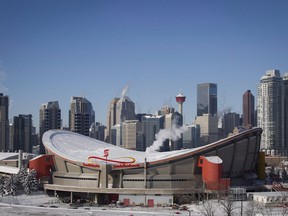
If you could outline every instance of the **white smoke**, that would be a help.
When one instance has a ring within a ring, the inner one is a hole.
[[[185,126],[179,127],[178,128],[176,124],[173,124],[171,128],[165,129],[161,129],[155,136],[156,139],[151,146],[147,147],[145,152],[146,156],[150,153],[154,153],[158,151],[163,144],[163,143],[166,139],[170,139],[174,141],[176,141],[181,138],[181,134],[185,132],[188,128]]]
[[[123,99],[125,97],[128,90],[128,85],[126,85],[122,91],[121,95],[121,99]]]
[[[218,114],[218,128],[222,128],[223,127],[222,122],[223,118],[226,113],[230,113],[233,109],[232,106],[227,106],[229,107],[225,107],[219,111],[218,110],[217,116]]]

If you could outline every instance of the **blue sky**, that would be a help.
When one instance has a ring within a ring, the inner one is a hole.
[[[176,108],[175,96],[181,90],[187,97],[184,107],[184,115],[185,123],[192,123],[196,114],[196,88],[198,83],[213,82],[218,83],[218,111],[230,106],[234,112],[242,113],[242,94],[249,88],[256,97],[256,87],[266,70],[278,69],[283,73],[288,71],[288,0],[243,0],[239,1],[223,0],[144,0],[113,0],[87,0],[83,1],[67,0],[24,0],[0,0],[0,92],[10,96],[11,103],[9,115],[11,119],[18,114],[33,114],[34,125],[38,127],[40,104],[58,99],[62,111],[63,125],[68,125],[68,113],[71,96],[83,96],[92,102],[97,120],[105,124],[108,105],[112,98],[120,95],[125,86],[129,87],[127,94],[135,103],[137,112],[154,113],[163,106],[167,104]]]

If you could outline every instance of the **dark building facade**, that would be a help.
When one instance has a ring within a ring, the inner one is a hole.
[[[86,99],[87,98],[81,97],[72,97],[71,100],[69,114],[69,127],[72,132],[74,132],[85,135],[85,136],[89,136],[89,131],[91,126],[95,121],[95,113],[92,106],[91,102]]]
[[[117,124],[116,119],[116,108],[117,104],[120,99],[121,98],[113,98],[109,105],[108,109],[107,118],[107,126],[106,130],[105,141],[109,143],[112,143],[111,129],[113,126]]]
[[[225,115],[224,113],[223,120],[223,129],[224,137],[226,137],[231,133],[233,132],[234,128],[240,126],[240,115],[236,113],[226,113]]]
[[[196,124],[197,125],[189,125],[188,124],[187,129],[183,134],[183,148],[186,149],[200,147],[200,126]]]
[[[12,132],[13,136],[12,141],[13,145],[13,149],[11,150],[16,151],[21,150],[28,153],[32,153],[33,140],[32,137],[32,116],[31,114],[29,115],[24,115],[14,116],[13,121]]]
[[[61,109],[60,109],[58,101],[53,101],[41,105],[41,107],[39,113],[39,129],[40,137],[39,135],[40,141],[40,145],[39,152],[40,154],[44,154],[45,153],[45,149],[42,142],[42,137],[45,132],[52,129],[60,129],[62,124],[61,115]]]
[[[283,77],[283,124],[284,124],[282,128],[283,130],[283,136],[284,140],[283,149],[282,151],[284,156],[285,155],[288,156],[288,73],[285,73]]]
[[[198,84],[197,87],[197,116],[203,116],[203,114],[209,114],[212,116],[216,116],[217,114],[217,84],[213,83],[205,83],[201,84]]]
[[[92,123],[92,124],[89,131],[89,136],[98,140],[103,141],[104,141],[105,137],[105,132],[106,126],[103,125],[99,122],[94,122],[96,123]]]
[[[243,95],[243,125],[244,127],[249,126],[256,126],[255,115],[255,100],[253,95],[250,90],[247,90]]]
[[[9,97],[4,95],[2,94],[4,93],[0,93],[0,151],[6,151],[8,150],[9,138],[9,114]]]
[[[144,147],[146,148],[152,145],[155,139],[155,135],[162,129],[164,128],[165,118],[164,116],[146,115],[147,116],[142,116],[142,126],[144,141]]]

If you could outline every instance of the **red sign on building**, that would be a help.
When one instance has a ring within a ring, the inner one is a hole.
[[[108,157],[109,155],[109,149],[104,149],[104,157]]]

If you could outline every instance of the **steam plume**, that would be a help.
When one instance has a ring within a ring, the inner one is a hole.
[[[226,107],[225,106],[222,110],[218,111],[218,128],[222,128],[222,120],[225,114],[230,112],[234,109],[230,106]]]
[[[126,85],[122,91],[121,95],[121,99],[123,99],[125,97],[128,90],[128,85]]]
[[[166,139],[170,139],[174,141],[176,141],[181,138],[181,134],[187,130],[188,128],[185,126],[179,127],[178,128],[176,124],[173,124],[171,128],[167,129],[161,129],[155,136],[156,139],[151,146],[147,147],[145,153],[146,155],[150,153],[152,153],[158,151],[163,144],[163,143]]]

